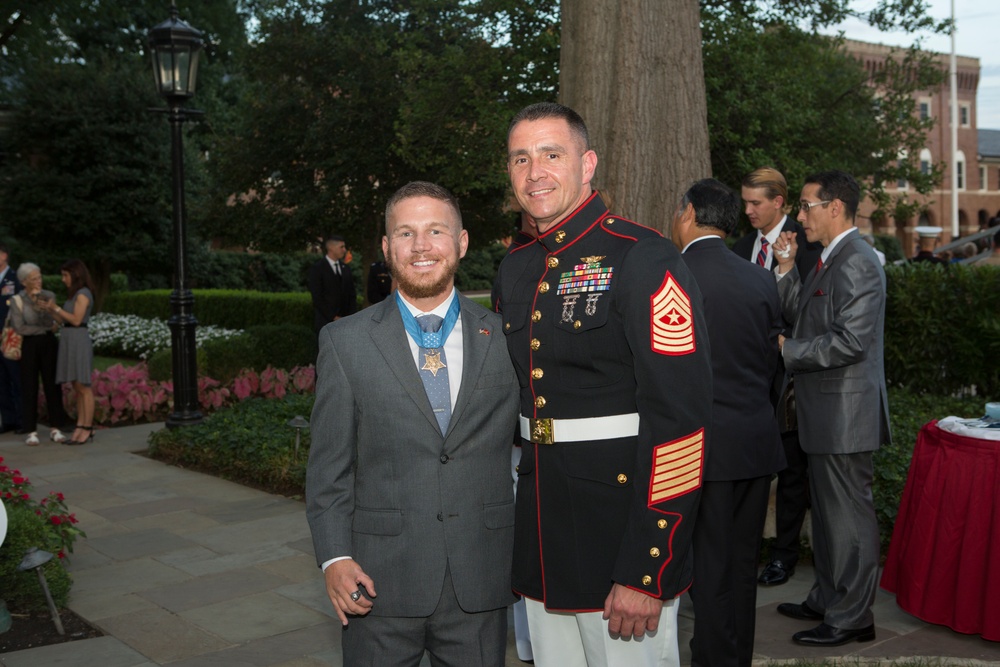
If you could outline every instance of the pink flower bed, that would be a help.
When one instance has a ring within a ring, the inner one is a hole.
[[[92,386],[95,397],[95,424],[108,425],[161,421],[166,418],[172,408],[173,387],[170,381],[161,382],[150,380],[146,363],[140,363],[133,366],[113,365],[105,371],[93,371]],[[243,371],[227,387],[210,377],[200,377],[198,381],[199,400],[202,411],[207,414],[252,397],[281,398],[290,393],[297,394],[312,393],[315,388],[315,371],[313,365],[286,370],[269,367],[260,373],[248,369]],[[76,408],[68,385],[64,385],[64,400],[68,409]]]

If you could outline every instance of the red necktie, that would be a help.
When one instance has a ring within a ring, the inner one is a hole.
[[[766,238],[762,237],[761,242],[761,247],[758,253],[756,262],[760,267],[765,267],[767,254],[768,242]]]
[[[821,257],[817,259],[816,271],[817,275],[821,270],[823,266],[823,262]]]

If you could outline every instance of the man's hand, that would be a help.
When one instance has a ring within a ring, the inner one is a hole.
[[[377,597],[373,581],[353,559],[344,559],[332,563],[324,572],[327,593],[343,626],[348,626],[347,614],[361,616],[366,615],[373,608],[373,602],[362,594],[357,600],[352,600],[351,593],[364,591],[372,598]]]
[[[663,605],[663,601],[635,590],[626,587],[615,583],[605,601],[603,618],[609,621],[609,630],[613,637],[619,637],[623,639],[642,638],[647,631],[651,632],[657,629]]]
[[[781,232],[772,247],[775,259],[778,265],[780,274],[783,275],[789,272],[794,264],[795,258],[797,251],[797,241],[795,232]]]

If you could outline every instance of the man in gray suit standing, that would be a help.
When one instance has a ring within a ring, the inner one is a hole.
[[[800,604],[779,604],[778,612],[800,620],[822,621],[815,628],[793,634],[795,643],[814,646],[836,646],[852,641],[870,641],[876,639],[872,609],[877,586],[879,538],[871,488],[873,476],[872,452],[890,439],[888,409],[883,366],[883,338],[886,292],[886,276],[872,248],[860,236],[853,224],[861,191],[853,176],[840,171],[827,171],[808,177],[802,190],[798,217],[810,242],[819,241],[825,249],[815,267],[802,283],[795,264],[797,245],[794,233],[783,233],[774,246],[778,261],[778,287],[786,320],[795,322],[791,337],[779,336],[779,347],[786,369],[795,376],[796,404],[801,445],[807,455],[813,507],[813,548],[816,579],[806,600]]]
[[[327,592],[343,626],[343,652],[345,665],[418,665],[426,649],[434,666],[502,666],[506,644],[506,607],[514,601],[510,584],[514,514],[513,495],[509,477],[510,448],[517,422],[518,385],[497,316],[458,294],[454,287],[455,270],[469,243],[457,202],[447,190],[431,183],[413,182],[398,190],[388,201],[383,249],[398,287],[396,295],[355,315],[327,325],[320,333],[319,370],[306,489],[307,513],[318,563],[323,568]]]

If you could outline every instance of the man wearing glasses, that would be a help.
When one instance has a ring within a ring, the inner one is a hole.
[[[816,627],[793,634],[795,643],[813,646],[835,646],[854,641],[864,642],[876,639],[872,607],[876,592],[879,539],[871,489],[873,475],[872,452],[890,441],[888,408],[883,365],[883,340],[886,276],[872,248],[863,240],[853,224],[861,193],[853,176],[840,171],[827,171],[807,177],[801,196],[798,217],[810,242],[819,241],[825,250],[803,283],[794,262],[798,246],[793,233],[783,233],[776,243],[778,289],[786,319],[795,323],[790,337],[778,336],[779,349],[787,371],[795,376],[796,403],[801,447],[807,453],[812,504],[815,580],[805,602],[780,604],[779,613],[800,620],[821,622]]]

